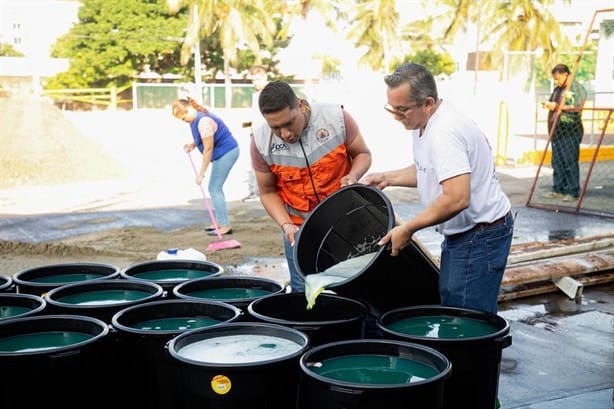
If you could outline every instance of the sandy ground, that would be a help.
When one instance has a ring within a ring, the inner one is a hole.
[[[191,164],[180,146],[191,137],[187,126],[171,116],[170,111],[114,112],[61,112],[49,102],[32,97],[14,97],[0,99],[0,217],[158,208],[206,209],[200,189],[194,184]],[[30,267],[59,263],[90,262],[106,263],[122,268],[140,262],[154,259],[161,250],[172,247],[183,249],[193,248],[207,254],[209,260],[231,269],[256,262],[256,269],[247,273],[283,276],[285,272],[276,271],[283,256],[279,229],[269,218],[258,201],[243,203],[240,199],[248,194],[247,172],[249,168],[248,133],[240,124],[251,116],[251,111],[235,110],[231,113],[221,112],[241,143],[241,155],[225,186],[234,233],[223,238],[239,241],[241,248],[206,253],[207,245],[218,238],[206,236],[202,229],[208,222],[207,217],[186,223],[186,227],[170,231],[138,227],[123,227],[46,242],[31,240],[27,242],[0,240],[0,273],[9,275]],[[374,170],[405,165],[406,149],[390,149],[391,140],[401,147],[408,143],[409,138],[381,137],[367,126],[368,141],[374,153]],[[531,175],[530,171],[519,177],[509,175],[508,194],[517,205],[523,203]],[[393,203],[397,200],[417,200],[413,189],[387,191]],[[383,133],[402,132],[399,128],[382,128],[376,115],[370,123]],[[397,125],[387,117],[387,126]]]

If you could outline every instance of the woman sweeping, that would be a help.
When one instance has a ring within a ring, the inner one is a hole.
[[[196,184],[200,186],[211,163],[211,169],[208,187],[218,226],[213,225],[206,227],[207,235],[216,236],[216,226],[219,233],[224,235],[233,233],[229,218],[223,187],[226,180],[239,155],[239,146],[237,141],[222,119],[213,114],[190,97],[183,99],[177,99],[172,106],[172,112],[173,116],[189,124],[192,132],[193,141],[184,145],[184,152],[189,153],[196,148],[202,153],[202,163],[199,171],[196,175]]]

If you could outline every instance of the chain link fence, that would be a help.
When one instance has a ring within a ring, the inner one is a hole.
[[[555,128],[551,138],[547,134],[543,140],[546,146],[540,151],[534,151],[532,159],[537,166],[536,176],[527,202],[527,206],[558,211],[592,214],[614,218],[614,130],[613,115],[614,107],[597,107],[589,100],[583,111],[581,121],[584,129],[580,129],[561,114],[556,120]],[[539,116],[539,124],[547,131],[547,119]]]
[[[255,108],[254,94],[255,90],[253,84],[238,84],[234,83],[227,87],[226,84],[211,84],[209,83],[198,85],[192,83],[180,84],[148,83],[138,83],[134,82],[132,86],[133,99],[133,109],[164,109],[169,107],[177,99],[189,96],[197,100],[200,98],[203,105],[214,109],[233,108]],[[303,87],[299,85],[292,85],[299,96],[304,96]]]

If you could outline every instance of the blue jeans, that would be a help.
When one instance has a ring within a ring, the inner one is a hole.
[[[208,188],[214,210],[215,218],[219,226],[225,226],[230,225],[230,223],[227,206],[223,190],[223,186],[232,168],[238,159],[239,155],[239,148],[238,146],[211,163],[211,171]]]
[[[304,277],[300,276],[296,269],[294,262],[293,249],[289,242],[286,238],[284,233],[282,233],[284,244],[284,251],[286,259],[288,266],[290,277],[290,282],[291,292],[304,292],[305,290]]]
[[[503,222],[489,227],[479,227],[464,233],[446,236],[441,246],[441,261],[439,283],[439,288],[442,305],[466,308],[497,314],[497,299],[499,294],[501,281],[505,270],[513,236],[514,219],[510,211]]]

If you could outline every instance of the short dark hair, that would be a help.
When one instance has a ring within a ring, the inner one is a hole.
[[[295,109],[298,105],[298,98],[290,85],[285,82],[277,80],[268,83],[262,90],[258,99],[259,109],[262,114],[266,114],[280,111],[286,108]]]
[[[552,69],[551,74],[554,75],[555,73],[564,74],[570,74],[570,70],[568,66],[564,64],[556,64]]]
[[[398,87],[405,83],[409,84],[410,88],[408,98],[419,104],[423,104],[428,97],[432,97],[436,102],[438,99],[438,94],[436,84],[432,73],[425,67],[419,64],[408,62],[398,66],[393,73],[385,76],[384,81],[389,88],[393,89]]]

